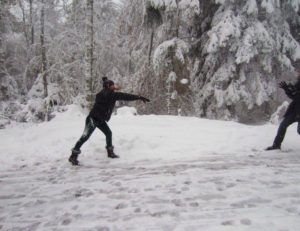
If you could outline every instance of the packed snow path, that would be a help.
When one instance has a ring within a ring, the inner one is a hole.
[[[117,152],[122,157],[116,160],[106,159],[104,137],[98,130],[82,148],[80,159],[82,166],[78,167],[71,166],[67,161],[71,148],[79,137],[83,129],[84,115],[72,107],[68,112],[60,114],[52,122],[35,125],[24,124],[14,125],[0,132],[1,147],[0,164],[0,230],[206,230],[259,230],[298,231],[300,227],[300,147],[299,138],[294,125],[289,128],[282,151],[266,152],[262,150],[273,141],[277,125],[249,126],[236,123],[180,117],[158,116],[115,116],[110,123]]]

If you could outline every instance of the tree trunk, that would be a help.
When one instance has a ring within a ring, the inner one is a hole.
[[[79,2],[79,0],[73,0],[72,3],[72,9],[71,7],[72,11],[71,13],[72,21],[74,24],[75,26],[77,22],[77,16],[76,18],[77,13],[77,9]]]
[[[152,26],[151,30],[150,41],[148,55],[148,65],[150,65],[151,58],[152,48],[153,50],[153,45],[154,31],[154,26]]]
[[[179,0],[176,0],[176,25],[175,34],[177,38],[179,37],[179,33],[180,19],[180,13],[179,4]]]
[[[33,0],[29,0],[30,6],[30,16],[29,20],[30,28],[31,34],[30,32],[31,36],[31,45],[35,44],[34,43],[34,32],[33,17]]]
[[[3,78],[4,80],[6,73],[5,75],[4,60],[4,50],[2,46],[3,46],[3,38],[4,24],[2,20],[4,20],[3,14],[4,4],[1,0],[0,1],[0,85]],[[6,93],[6,89],[2,88],[0,90],[0,101],[4,100],[5,98]]]
[[[19,7],[21,8],[22,13],[23,27],[23,31],[25,36],[26,42],[27,47],[29,47],[29,40],[28,31],[26,23],[26,15],[25,10],[23,4],[21,0],[19,0],[18,3],[19,3]]]
[[[89,108],[91,108],[93,99],[93,58],[94,42],[94,38],[93,17],[93,0],[87,0],[86,19],[86,53],[85,58],[86,58],[85,62],[86,86],[86,97],[87,103]]]
[[[45,0],[42,0],[41,13],[41,30],[40,39],[41,47],[42,65],[42,73],[43,79],[44,93],[44,97],[45,99],[48,95],[48,90],[47,73],[47,62],[46,55],[45,38],[45,8],[44,6]]]

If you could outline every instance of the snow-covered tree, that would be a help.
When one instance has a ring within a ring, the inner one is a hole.
[[[86,36],[86,48],[85,61],[85,65],[86,91],[86,97],[88,105],[88,108],[92,106],[93,99],[92,95],[93,89],[93,78],[94,70],[93,72],[94,67],[93,62],[94,64],[94,7],[94,1],[92,0],[86,0]]]
[[[197,73],[193,77],[193,86],[195,94],[195,107],[199,116],[206,116],[212,118],[236,119],[245,122],[251,122],[261,120],[266,120],[274,110],[277,104],[277,80],[286,70],[293,70],[292,62],[300,58],[299,54],[300,50],[298,42],[291,36],[290,28],[286,20],[283,10],[286,6],[276,1],[225,1],[215,1],[220,4],[211,21],[211,28],[201,36],[207,36],[201,44],[200,49],[202,51],[195,62],[195,69]],[[294,2],[290,1],[287,5],[292,7]],[[296,4],[291,8],[297,11]]]
[[[145,107],[141,102],[134,102],[140,113],[178,114],[221,119],[232,119],[243,122],[252,122],[268,120],[282,102],[284,94],[277,87],[277,83],[282,80],[292,81],[294,68],[300,59],[299,36],[300,21],[299,10],[299,0],[278,1],[269,0],[124,0],[118,5],[109,0],[96,1],[64,0],[14,0],[1,2],[0,17],[0,93],[1,113],[5,112],[5,116],[16,115],[16,111],[21,111],[18,117],[23,121],[45,119],[48,113],[39,113],[43,110],[50,110],[49,105],[61,105],[79,103],[83,106],[88,106],[86,99],[91,103],[95,93],[101,89],[101,79],[105,74],[122,86],[124,91],[145,95],[151,98],[151,103]],[[47,94],[41,95],[43,75],[47,89]],[[44,25],[42,18],[44,11]]]
[[[20,21],[15,17],[14,12],[17,6],[17,3],[13,1],[0,1],[0,120],[5,119],[9,119],[14,118],[15,111],[18,110],[18,105],[15,104],[14,101],[19,98],[22,93],[23,86],[22,77],[22,71],[25,64],[26,51],[23,46],[24,42],[22,35],[22,29],[18,26]]]

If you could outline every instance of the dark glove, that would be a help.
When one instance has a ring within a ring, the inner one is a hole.
[[[144,103],[149,102],[150,102],[150,100],[142,96],[141,96],[138,98],[144,102]]]
[[[284,81],[283,81],[279,83],[279,87],[285,90],[286,88],[287,90],[288,86],[286,82]]]

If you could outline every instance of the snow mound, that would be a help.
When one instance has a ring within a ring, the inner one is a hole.
[[[277,108],[276,113],[275,111],[271,117],[270,122],[273,124],[279,124],[280,120],[283,116],[289,105],[289,102],[287,101],[285,101]]]
[[[138,114],[136,108],[132,107],[124,106],[125,107],[121,107],[117,109],[117,115],[122,116],[132,115],[134,116]]]

